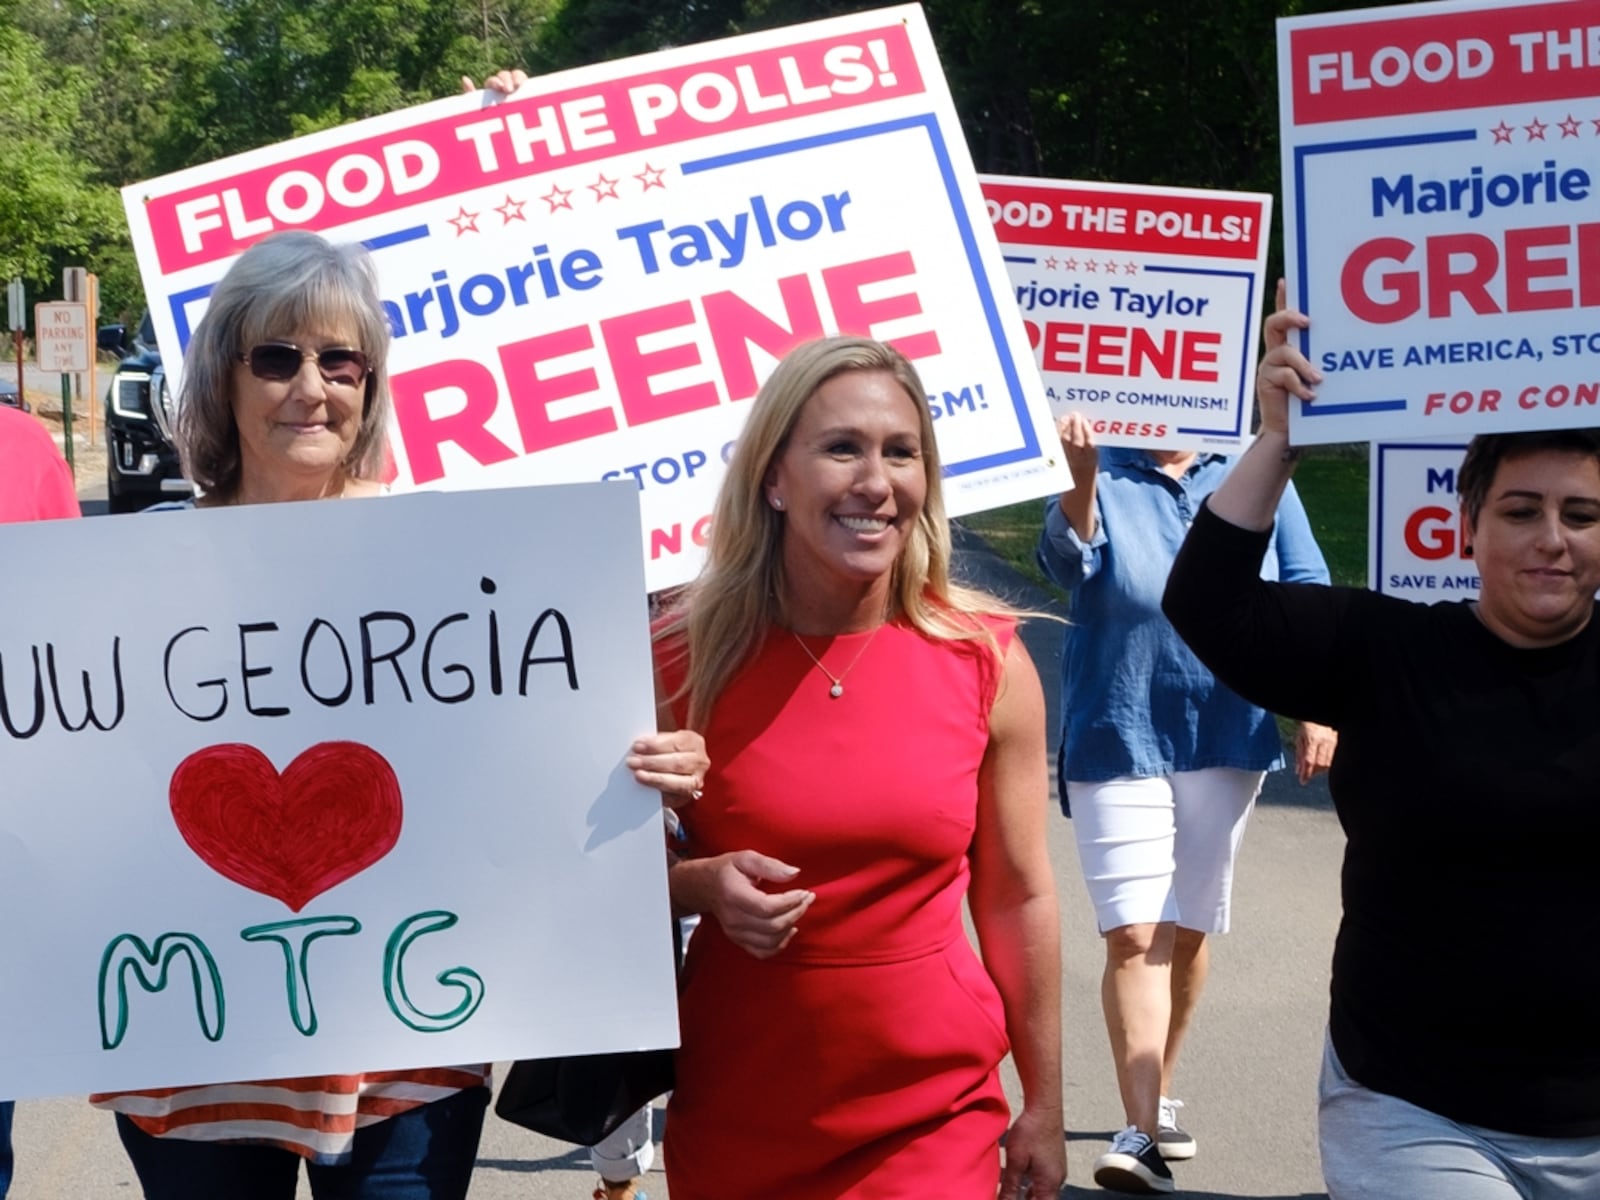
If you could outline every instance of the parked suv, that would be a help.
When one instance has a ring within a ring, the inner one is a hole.
[[[104,325],[98,332],[99,348],[123,355],[106,396],[106,417],[108,506],[112,512],[130,512],[162,499],[192,495],[192,486],[183,475],[171,430],[176,411],[156,343],[150,316],[146,312],[129,342],[126,326]]]

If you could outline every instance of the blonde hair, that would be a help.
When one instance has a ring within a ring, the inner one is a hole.
[[[308,231],[284,231],[268,236],[246,250],[218,283],[186,351],[175,434],[186,475],[205,491],[230,504],[241,485],[241,453],[233,409],[233,372],[242,353],[265,339],[336,324],[350,326],[369,362],[362,417],[354,444],[341,467],[347,477],[376,479],[383,469],[390,401],[386,363],[391,331],[378,296],[376,274],[367,252],[360,245],[336,245]]]
[[[986,615],[1017,615],[1015,610],[986,593],[950,581],[951,539],[942,496],[940,464],[931,413],[921,380],[908,360],[889,345],[858,337],[829,337],[802,344],[784,358],[757,395],[733,453],[713,511],[707,560],[698,578],[677,597],[655,633],[657,642],[675,643],[688,661],[683,683],[672,699],[687,696],[689,727],[701,728],[714,702],[742,664],[759,649],[769,629],[780,619],[785,588],[782,560],[785,519],[766,502],[763,485],[809,398],[830,379],[852,371],[888,372],[911,399],[917,413],[927,491],[923,507],[891,572],[891,617],[900,616],[926,637],[984,641],[998,658],[1000,644],[980,618]]]

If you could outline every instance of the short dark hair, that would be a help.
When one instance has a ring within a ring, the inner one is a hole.
[[[1541,452],[1561,452],[1591,456],[1600,466],[1600,429],[1559,429],[1498,434],[1478,435],[1471,440],[1457,475],[1457,497],[1469,520],[1476,523],[1487,500],[1493,480],[1501,464],[1510,459]]]

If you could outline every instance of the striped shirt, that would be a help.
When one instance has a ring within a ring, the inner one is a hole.
[[[98,1094],[89,1098],[94,1105],[123,1114],[148,1135],[199,1141],[267,1145],[289,1150],[319,1165],[338,1165],[350,1160],[356,1130],[490,1081],[490,1065],[430,1068]]]

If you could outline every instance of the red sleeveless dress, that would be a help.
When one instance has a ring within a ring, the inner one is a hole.
[[[872,1200],[924,1196],[952,1200],[994,1200],[1008,1111],[996,1068],[1009,1048],[1000,996],[967,939],[961,915],[976,817],[978,772],[988,743],[988,721],[1000,667],[986,643],[930,639],[895,622],[876,633],[806,641],[835,677],[847,669],[840,698],[788,631],[777,628],[720,697],[704,734],[712,764],[701,799],[682,812],[695,857],[751,848],[801,868],[791,885],[817,894],[788,948],[764,961],[731,944],[709,915],[691,939],[680,989],[681,1048],[665,1132],[666,1169],[673,1200]],[[990,626],[1005,647],[1015,624],[996,621]]]

